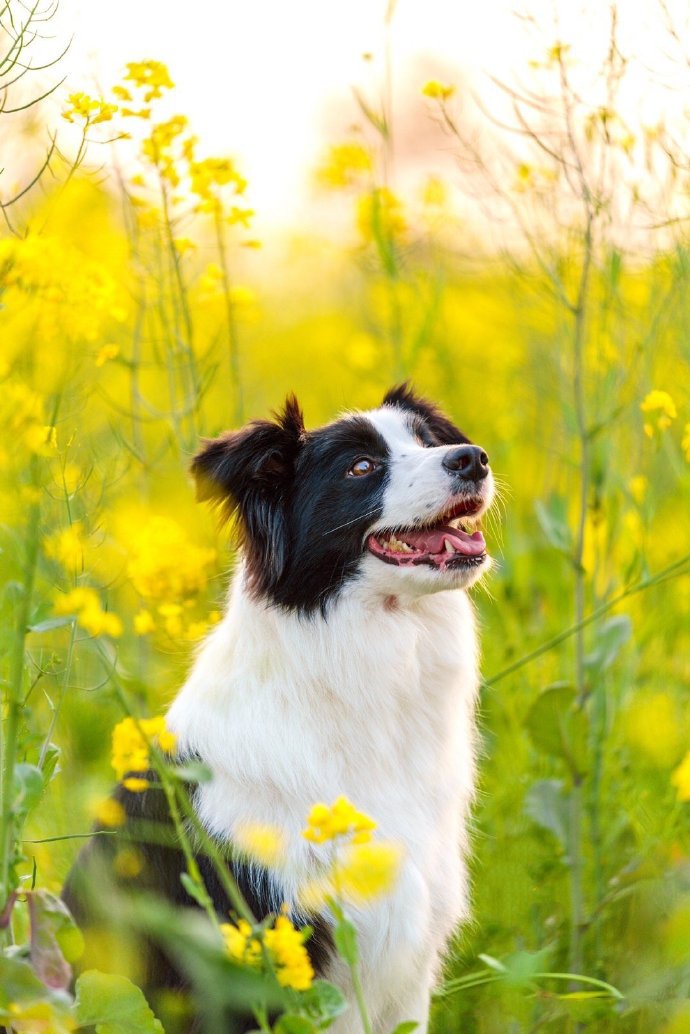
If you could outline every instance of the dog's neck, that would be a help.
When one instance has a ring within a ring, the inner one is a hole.
[[[274,823],[298,834],[310,804],[318,800],[331,801],[343,792],[399,839],[405,826],[423,829],[427,812],[470,797],[472,776],[473,709],[477,683],[475,639],[472,612],[466,593],[456,590],[392,602],[385,596],[370,592],[365,583],[352,583],[326,613],[303,618],[249,597],[241,569],[234,580],[226,615],[204,643],[188,679],[170,710],[169,720],[183,751],[195,752],[211,769],[215,779],[201,790],[200,809],[206,822],[221,836],[231,837],[236,822]]]

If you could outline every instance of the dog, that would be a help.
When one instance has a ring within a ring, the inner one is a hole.
[[[242,551],[223,618],[207,637],[166,719],[177,738],[180,759],[199,759],[213,775],[193,791],[194,808],[205,829],[220,845],[231,845],[240,828],[255,824],[280,828],[286,844],[282,860],[269,870],[231,860],[228,864],[258,919],[287,907],[297,923],[314,928],[308,945],[317,974],[341,986],[352,1007],[331,1027],[335,1034],[362,1034],[348,969],[334,950],[330,914],[304,916],[299,904],[300,888],[326,860],[329,846],[308,842],[301,834],[311,804],[344,795],[377,822],[380,835],[403,849],[399,876],[392,892],[351,912],[358,936],[362,988],[375,1033],[389,1034],[401,1021],[416,1021],[420,1034],[427,1030],[431,994],[449,937],[468,916],[467,827],[475,777],[478,646],[473,611],[466,592],[491,565],[478,521],[492,504],[494,485],[488,458],[441,410],[404,384],[390,390],[375,410],[349,413],[316,430],[306,430],[297,400],[289,396],[281,413],[205,442],[192,463],[199,498],[217,505],[238,531]],[[194,904],[178,879],[185,862],[178,850],[156,844],[145,847],[149,886],[180,906]],[[65,898],[81,923],[91,920],[80,890],[79,873],[114,849],[111,837],[94,840],[68,882]],[[160,791],[137,794],[117,791],[130,818],[164,819]],[[231,905],[204,857],[199,861],[216,908],[226,920]],[[158,957],[158,975],[148,978],[149,986],[176,986],[175,964]],[[230,1016],[227,1031],[242,1029]]]

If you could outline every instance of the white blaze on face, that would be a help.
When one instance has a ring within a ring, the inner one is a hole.
[[[388,480],[385,490],[381,518],[372,526],[371,531],[429,523],[448,506],[453,496],[457,496],[458,487],[443,465],[444,456],[458,445],[427,447],[420,443],[410,426],[411,414],[397,407],[386,406],[366,414],[387,443],[390,455]],[[476,494],[484,497],[486,505],[490,505],[492,494],[492,479],[490,473]]]

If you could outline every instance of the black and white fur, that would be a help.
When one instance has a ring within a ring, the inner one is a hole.
[[[466,869],[467,819],[474,788],[477,645],[472,607],[465,591],[490,564],[485,551],[425,559],[423,552],[401,560],[379,546],[394,529],[402,539],[459,511],[475,522],[493,501],[493,480],[486,455],[433,405],[403,386],[389,392],[379,409],[349,414],[318,430],[306,431],[296,402],[289,399],[282,414],[206,443],[192,464],[201,497],[216,501],[237,521],[243,557],[233,580],[224,617],[208,636],[167,717],[183,755],[200,758],[214,776],[196,790],[195,807],[207,830],[222,843],[232,843],[235,830],[251,824],[267,824],[284,830],[287,847],[280,865],[269,873],[237,872],[260,917],[287,903],[297,919],[315,925],[314,955],[321,975],[342,986],[353,1005],[332,1029],[337,1034],[362,1034],[346,969],[331,948],[329,916],[303,917],[298,906],[299,889],[327,857],[328,846],[309,843],[300,835],[311,804],[345,795],[377,821],[380,836],[403,846],[401,875],[392,893],[352,913],[359,937],[363,989],[375,1031],[387,1034],[402,1020],[417,1020],[421,1034],[426,1030],[430,996],[447,939],[469,912]],[[141,795],[120,794],[134,808],[142,808]],[[216,894],[219,909],[229,905]]]

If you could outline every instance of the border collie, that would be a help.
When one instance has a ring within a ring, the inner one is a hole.
[[[232,845],[235,832],[252,824],[279,827],[287,844],[281,863],[270,871],[229,863],[256,916],[262,918],[287,903],[296,922],[315,927],[309,946],[318,974],[342,986],[352,1005],[332,1029],[335,1034],[362,1034],[346,967],[333,951],[328,915],[304,917],[298,906],[298,890],[327,860],[328,845],[309,843],[300,835],[311,804],[344,795],[376,821],[381,835],[404,849],[400,876],[391,894],[352,912],[358,934],[364,995],[376,1034],[389,1034],[401,1020],[418,1021],[420,1034],[426,1030],[431,992],[447,940],[469,911],[464,857],[475,766],[475,703],[478,681],[475,624],[466,591],[490,565],[481,531],[473,529],[493,500],[493,480],[486,453],[434,406],[405,385],[390,390],[377,410],[347,414],[324,427],[307,432],[297,401],[289,397],[281,414],[206,442],[192,463],[200,498],[218,503],[240,532],[242,552],[225,615],[203,643],[190,674],[169,711],[168,724],[177,735],[181,756],[201,759],[213,776],[194,790],[194,807],[207,830],[222,844]],[[166,895],[181,904],[192,905],[178,878],[183,864],[176,851],[148,845],[147,866]],[[153,793],[119,792],[130,816],[157,818]],[[80,920],[90,922],[77,880],[82,861],[69,881],[66,898]],[[200,857],[216,907],[226,917],[230,904]],[[88,848],[91,853],[113,852],[112,838],[101,837]],[[175,983],[158,975],[150,983]]]

